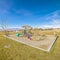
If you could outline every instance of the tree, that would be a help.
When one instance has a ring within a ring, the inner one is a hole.
[[[7,25],[5,20],[3,21],[2,22],[1,27],[4,33],[4,35],[9,36],[9,31],[7,29]]]

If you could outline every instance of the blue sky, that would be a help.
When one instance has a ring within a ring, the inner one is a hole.
[[[30,25],[34,27],[50,28],[53,27],[60,27],[60,0],[0,0],[0,27],[2,23],[6,22],[6,23],[8,26],[8,28],[19,27],[19,28],[23,25]]]

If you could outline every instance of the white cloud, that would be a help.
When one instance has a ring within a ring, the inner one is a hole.
[[[42,25],[41,28],[60,28],[60,25],[55,25],[57,26],[53,25]]]
[[[59,19],[54,19],[54,21],[53,19],[51,23],[54,25],[60,25],[60,19],[58,20]]]
[[[47,21],[51,21],[49,22],[47,22],[47,23],[41,26],[44,28],[60,28],[60,10],[58,11],[56,11],[49,14],[45,16],[44,15],[44,19]]]
[[[44,16],[40,17],[41,18],[47,20],[59,19],[60,19],[60,10],[58,10],[53,12],[52,12]]]

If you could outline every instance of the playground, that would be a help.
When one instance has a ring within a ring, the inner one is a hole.
[[[16,32],[16,34],[7,36],[6,37],[11,39],[22,43],[33,47],[44,51],[49,52],[51,49],[53,45],[57,38],[57,36],[55,32],[53,33],[55,34],[50,35],[46,34],[48,35],[41,34],[40,36],[37,31],[37,34],[36,31],[34,33],[30,32],[32,31],[30,26],[23,26],[24,29],[20,32]]]
[[[48,35],[43,39],[38,40],[31,40],[26,37],[18,37],[15,35],[11,35],[8,37],[6,38],[9,38],[18,42],[20,42],[24,44],[28,45],[41,50],[48,52],[50,51],[57,37],[56,37],[52,35]],[[39,39],[37,37],[40,37],[38,36],[37,36],[36,35],[36,39]]]

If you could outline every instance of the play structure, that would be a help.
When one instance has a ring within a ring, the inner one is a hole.
[[[23,33],[24,36],[31,40],[31,36],[30,29],[33,27],[26,25],[25,26],[21,26],[24,28]]]
[[[18,33],[17,31],[16,36],[18,37],[22,37],[20,36],[25,37],[26,37],[30,40],[37,41],[46,39],[46,36],[44,35],[39,35],[41,36],[35,35],[36,33],[32,35],[31,30],[32,27],[27,25],[21,27],[23,27],[22,33]]]
[[[42,32],[41,34],[41,31],[39,36],[38,30],[35,29],[35,30],[30,29],[33,27],[26,25],[25,26],[21,26],[24,28],[20,31],[22,32],[16,32],[16,36],[18,37],[27,38],[28,40],[37,41],[42,40],[44,40],[48,37]],[[52,35],[57,36],[55,32],[54,33],[54,34]]]
[[[26,37],[30,40],[31,40],[31,36],[32,36],[30,32],[30,29],[33,27],[26,25],[21,27],[23,27],[22,33],[18,33],[17,31],[16,36],[18,37],[22,37],[20,36],[25,37]]]

